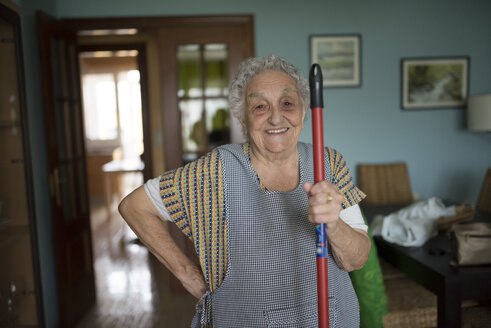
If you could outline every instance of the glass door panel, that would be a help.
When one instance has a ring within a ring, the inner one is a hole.
[[[228,101],[225,99],[218,98],[216,99],[207,99],[205,103],[207,119],[207,132],[209,143],[210,149],[224,144],[230,143],[230,115],[228,109]]]
[[[144,151],[143,138],[142,106],[140,80],[140,71],[135,69],[136,70],[122,71],[117,74],[118,105],[119,109],[119,118],[121,133],[121,141],[124,152],[124,158],[139,158]]]
[[[189,45],[182,45],[178,47],[177,55],[178,61],[178,94],[179,98],[197,97],[201,97],[203,88],[201,74],[200,46],[195,44]]]
[[[227,49],[225,44],[205,44],[203,55],[204,56],[206,85],[205,94],[207,96],[227,96],[228,92],[228,72]]]
[[[230,142],[230,116],[227,96],[228,92],[228,54],[226,44],[211,43],[209,44],[188,44],[178,46],[177,56],[178,66],[178,106],[181,113],[181,130],[183,158],[184,164],[198,158],[217,146]]]
[[[86,138],[91,141],[96,140],[118,140],[118,123],[116,97],[116,89],[113,75],[109,73],[97,73],[95,74],[85,74],[83,77],[83,98],[85,107],[84,110],[85,130]]]
[[[181,128],[183,151],[183,159],[185,163],[197,159],[199,155],[203,153],[205,149],[206,132],[205,122],[203,119],[203,101],[200,99],[196,99],[192,100],[183,100],[179,101],[179,106],[181,113]]]

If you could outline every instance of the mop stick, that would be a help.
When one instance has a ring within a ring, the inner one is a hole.
[[[325,180],[324,165],[323,124],[322,110],[323,106],[323,80],[321,68],[318,64],[313,64],[310,70],[309,78],[311,102],[312,116],[314,164],[314,181],[317,182]],[[318,302],[319,328],[329,328],[328,282],[328,267],[327,260],[328,254],[327,249],[326,224],[317,224],[316,228],[317,246],[317,280]]]

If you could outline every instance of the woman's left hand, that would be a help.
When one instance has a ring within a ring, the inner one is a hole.
[[[308,220],[316,224],[325,223],[329,232],[334,232],[336,229],[340,219],[339,214],[342,209],[342,203],[344,199],[343,195],[339,191],[337,187],[328,181],[320,181],[320,182],[313,184],[309,182],[304,183],[303,188],[308,196]]]
[[[330,247],[335,261],[339,267],[348,272],[362,268],[367,260],[371,245],[370,239],[365,231],[358,229],[353,229],[340,218],[340,214],[344,197],[339,191],[335,185],[326,181],[322,181],[314,184],[310,183],[304,183],[303,187],[308,196],[308,217],[311,222],[316,223],[325,223],[327,227],[326,232]]]

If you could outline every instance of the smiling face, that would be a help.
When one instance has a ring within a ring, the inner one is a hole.
[[[288,154],[289,151],[296,151],[296,147],[298,139],[303,128],[303,123],[306,110],[303,105],[295,84],[292,78],[287,73],[276,71],[266,71],[255,76],[248,85],[246,95],[246,107],[245,119],[242,123],[247,134],[252,148],[266,155],[273,155]]]

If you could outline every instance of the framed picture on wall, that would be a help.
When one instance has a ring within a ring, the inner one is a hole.
[[[344,35],[314,35],[310,37],[311,64],[316,63],[320,65],[322,70],[324,87],[357,87],[361,85],[361,36],[357,34],[348,34]]]
[[[407,109],[436,108],[459,108],[465,106],[468,94],[469,57],[462,56],[462,57],[420,58],[405,58],[401,59],[401,109]]]

